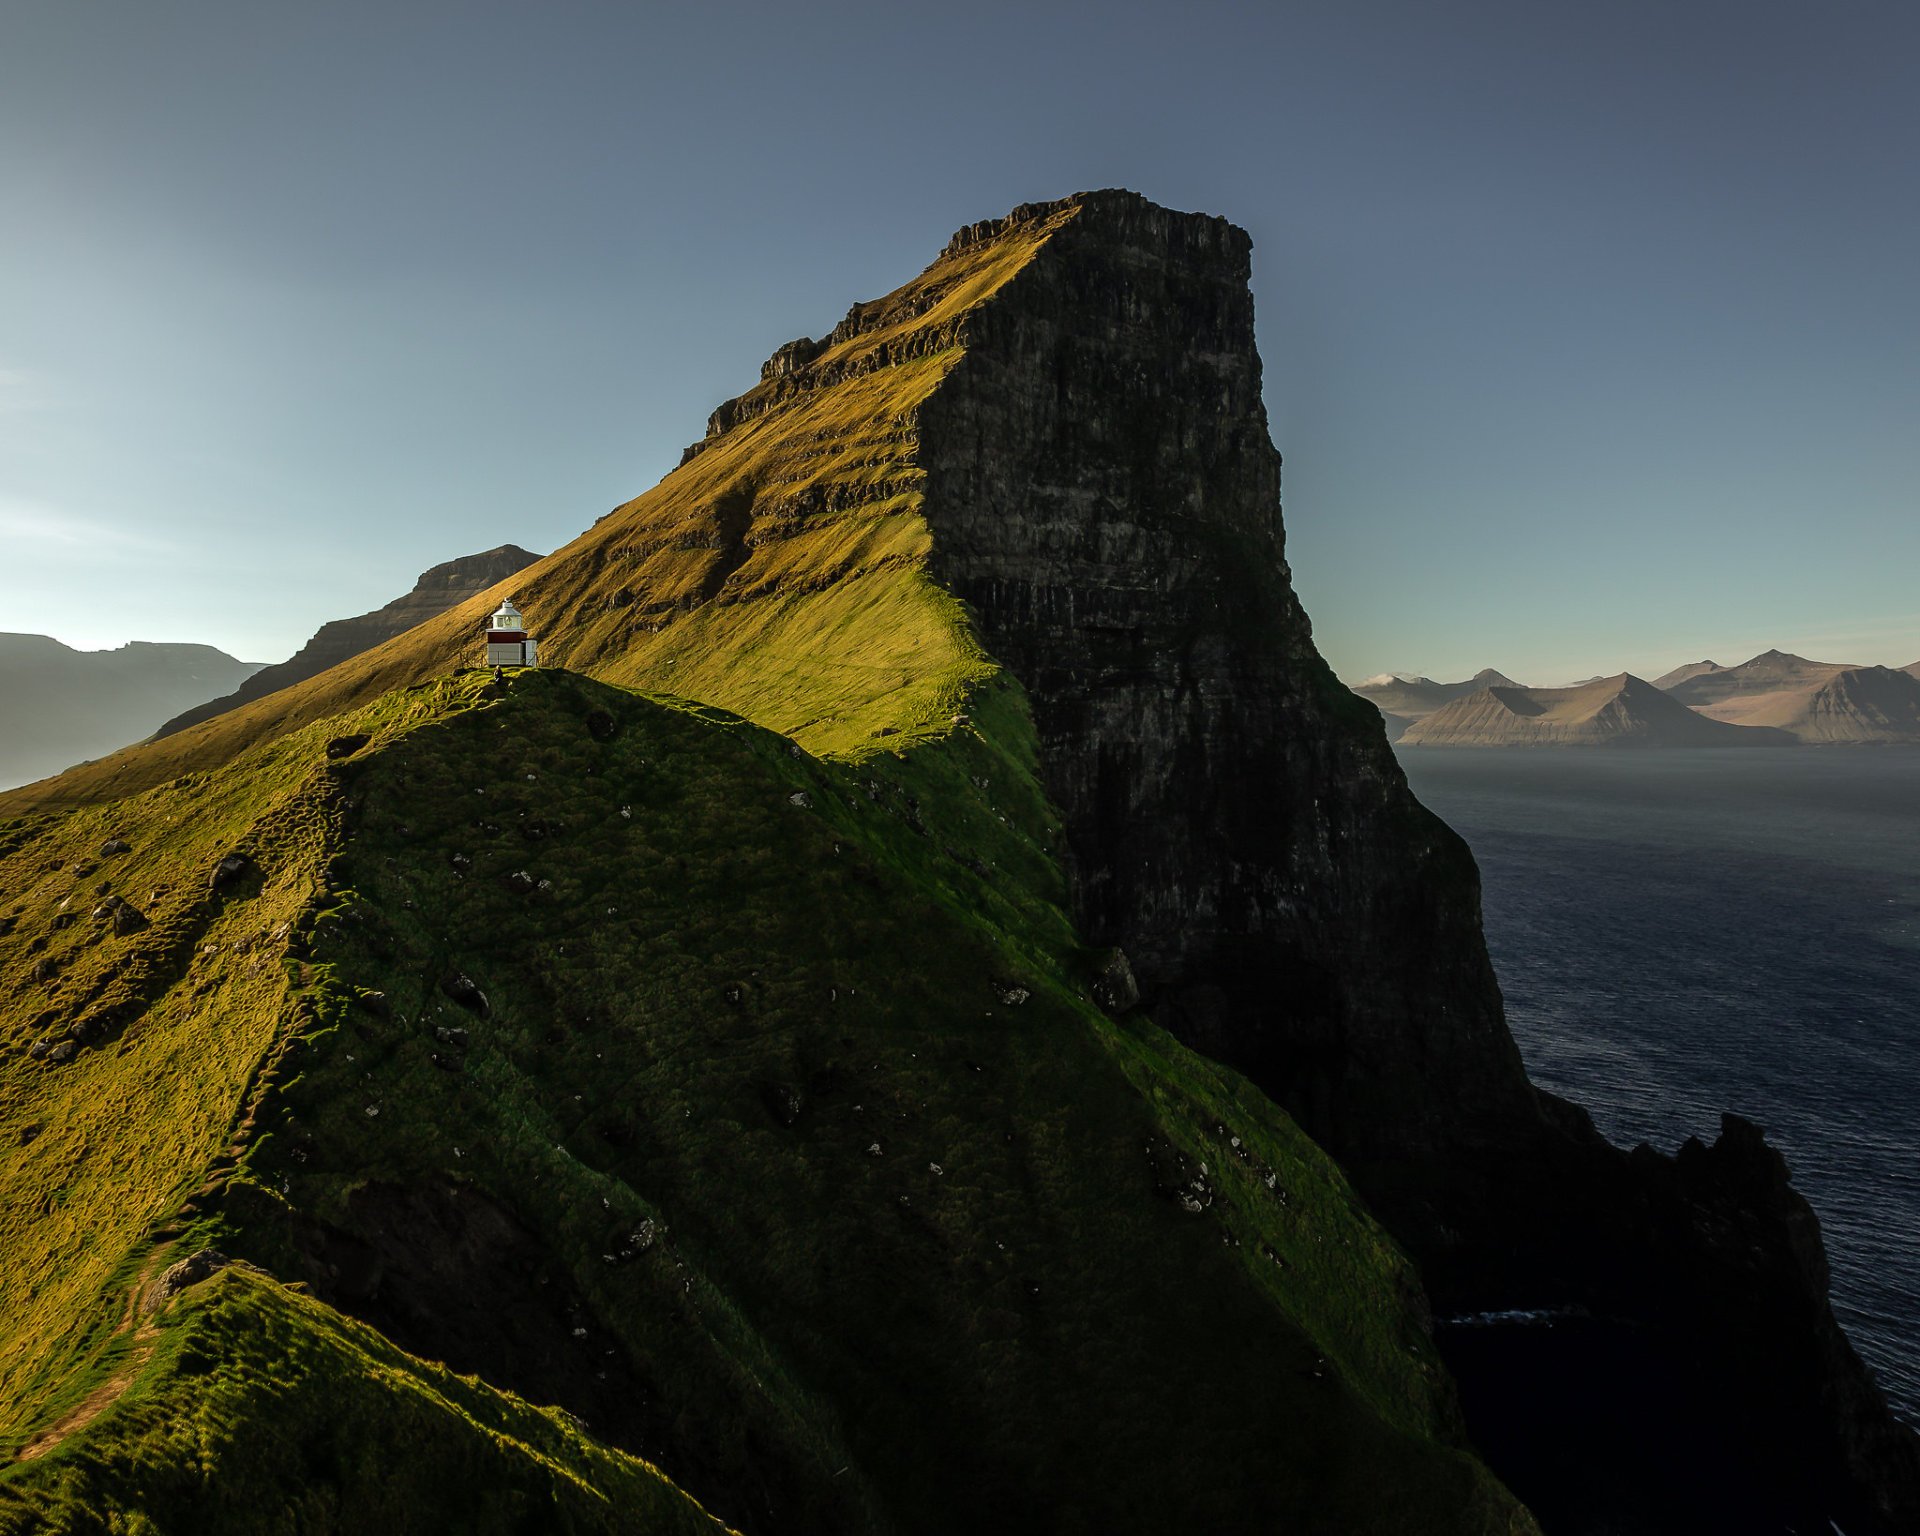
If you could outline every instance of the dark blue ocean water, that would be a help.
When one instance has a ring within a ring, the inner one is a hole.
[[[1417,795],[1468,839],[1483,872],[1486,931],[1514,1032],[1535,1081],[1587,1106],[1610,1139],[1672,1149],[1689,1134],[1712,1140],[1724,1108],[1764,1124],[1823,1222],[1837,1315],[1905,1419],[1920,1424],[1920,748],[1829,748],[1607,752],[1407,748],[1399,756]]]

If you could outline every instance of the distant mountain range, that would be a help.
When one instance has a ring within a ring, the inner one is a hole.
[[[1493,687],[1520,687],[1515,681],[1492,669],[1484,669],[1469,680],[1453,683],[1441,683],[1424,676],[1401,674],[1381,674],[1356,685],[1355,690],[1375,703],[1387,720],[1389,739],[1397,739],[1406,726],[1454,700]]]
[[[209,645],[179,643],[132,642],[113,650],[81,651],[42,634],[0,633],[0,788],[31,782],[141,739],[174,712],[228,691],[262,669],[263,663],[239,660]]]
[[[1406,745],[1484,746],[1529,745],[1560,746],[1707,746],[1794,745],[1795,738],[1784,731],[1729,724],[1700,715],[1651,683],[1625,673],[1567,688],[1488,687],[1451,701],[1408,726],[1399,739]]]
[[[370,613],[325,623],[292,659],[275,665],[240,661],[208,645],[135,642],[110,651],[78,652],[45,635],[0,634],[0,789],[28,783],[147,738],[169,735],[309,678],[439,614],[517,573],[540,557],[517,546],[507,545],[440,564],[423,573],[409,593]]]
[[[1734,667],[1707,660],[1683,664],[1651,683],[1625,672],[1561,688],[1529,688],[1488,669],[1459,684],[1403,674],[1385,674],[1362,681],[1353,690],[1381,709],[1390,739],[1421,746],[1719,746],[1920,742],[1920,661],[1901,669],[1875,665],[1819,662],[1771,649]]]

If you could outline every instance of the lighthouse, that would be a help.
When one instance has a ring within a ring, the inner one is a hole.
[[[510,598],[503,601],[490,620],[486,646],[486,663],[490,666],[537,666],[537,646],[533,638],[527,633],[523,617]]]

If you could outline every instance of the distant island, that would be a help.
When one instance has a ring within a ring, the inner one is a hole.
[[[0,633],[0,789],[26,784],[150,737],[166,737],[319,674],[449,609],[526,568],[541,557],[509,544],[436,565],[420,575],[411,591],[367,614],[326,622],[293,658],[275,664],[241,661],[209,645],[136,641],[112,650],[77,651],[45,635]]]
[[[111,650],[80,651],[44,634],[0,633],[0,787],[10,787],[49,776],[75,763],[102,756],[143,737],[176,712],[228,692],[262,670],[264,663],[244,661],[206,644],[134,641]]]
[[[1390,739],[1407,746],[1698,747],[1920,743],[1920,661],[1903,668],[1816,661],[1771,649],[1733,667],[1702,659],[1678,667],[1651,682],[1625,672],[1558,688],[1528,687],[1488,668],[1463,682],[1446,683],[1413,674],[1382,674],[1353,685],[1353,691],[1380,709]]]

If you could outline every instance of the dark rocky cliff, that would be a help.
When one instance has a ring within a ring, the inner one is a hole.
[[[1409,794],[1375,712],[1338,685],[1318,656],[1283,559],[1278,458],[1261,405],[1245,232],[1115,191],[1032,208],[957,235],[955,247],[1078,207],[1027,268],[966,322],[966,357],[922,409],[919,424],[936,573],[976,609],[987,642],[1030,691],[1050,790],[1066,819],[1082,931],[1125,950],[1156,1019],[1255,1078],[1336,1154],[1419,1262],[1439,1308],[1465,1316],[1512,1308],[1563,1316],[1566,1327],[1462,1329],[1453,1356],[1496,1469],[1558,1530],[1774,1529],[1836,1517],[1851,1532],[1920,1526],[1920,1453],[1833,1322],[1816,1220],[1757,1131],[1736,1121],[1711,1151],[1691,1145],[1677,1160],[1609,1148],[1582,1114],[1527,1084],[1480,935],[1477,872],[1465,847]],[[1503,1420],[1524,1383],[1526,1433]]]
[[[233,692],[180,713],[160,727],[155,738],[165,737],[324,672],[504,581],[538,560],[538,556],[515,545],[509,544],[435,565],[421,575],[410,592],[369,613],[325,623],[291,659],[257,671]]]
[[[1158,1019],[1261,1081],[1349,1157],[1433,1149],[1470,1134],[1505,1139],[1534,1106],[1479,933],[1475,869],[1460,839],[1413,800],[1370,710],[1334,679],[1316,652],[1284,560],[1279,467],[1261,400],[1246,234],[1224,220],[1178,215],[1123,193],[1094,196],[996,302],[971,318],[967,357],[920,415],[937,573],[978,610],[990,646],[1030,690],[1052,790],[1068,823],[1081,920],[1090,938],[1123,945]]]

